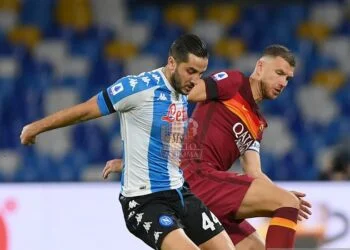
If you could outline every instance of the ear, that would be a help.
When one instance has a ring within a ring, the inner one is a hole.
[[[256,72],[258,76],[261,76],[263,69],[263,62],[264,64],[263,60],[259,59],[256,64]]]
[[[175,57],[169,56],[168,59],[168,68],[171,72],[171,73],[175,72],[177,64],[175,59],[173,58]]]

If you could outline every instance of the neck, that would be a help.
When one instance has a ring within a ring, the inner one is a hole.
[[[162,71],[164,75],[170,84],[172,84],[171,81],[171,73],[167,66],[164,66],[162,69]]]
[[[257,78],[254,74],[254,73],[250,76],[249,80],[253,96],[254,99],[257,104],[261,102],[263,99],[262,86],[261,81],[257,79]]]

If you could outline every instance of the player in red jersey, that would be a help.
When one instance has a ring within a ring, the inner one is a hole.
[[[190,120],[187,135],[184,141],[182,155],[182,166],[186,180],[189,184],[192,192],[204,202],[218,218],[231,238],[237,249],[265,249],[264,245],[251,225],[244,219],[255,217],[272,217],[266,238],[266,248],[292,248],[294,244],[294,238],[297,219],[306,218],[310,212],[308,208],[310,204],[302,199],[304,194],[296,192],[289,192],[276,186],[261,170],[261,166],[259,153],[263,130],[268,125],[260,113],[257,104],[265,99],[276,99],[287,85],[289,79],[294,76],[295,60],[293,54],[285,47],[278,45],[273,45],[266,48],[261,58],[257,61],[255,69],[250,77],[246,77],[239,71],[226,70],[215,73],[199,82],[190,94],[197,97],[202,102],[197,105]],[[245,175],[227,171],[237,159],[240,159]],[[118,171],[118,161],[109,161],[104,170],[104,176],[113,171]],[[210,220],[206,226],[210,227]]]

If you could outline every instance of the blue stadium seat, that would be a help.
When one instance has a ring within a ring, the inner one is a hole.
[[[271,19],[273,15],[272,14],[273,11],[272,11],[271,7],[266,7],[262,5],[253,5],[255,6],[250,6],[243,9],[243,15],[241,19],[244,21],[248,21],[249,22],[251,21],[257,25],[264,27],[266,27],[268,23]]]
[[[286,21],[295,28],[298,24],[306,19],[308,14],[308,8],[305,7],[305,5],[290,4],[286,4],[284,5],[279,7],[273,14],[274,14],[274,18],[277,22],[282,21]]]
[[[95,60],[100,56],[101,50],[102,45],[98,39],[72,39],[70,43],[70,54],[74,56],[83,56],[88,58],[91,60]]]
[[[50,27],[52,25],[54,17],[52,14],[55,1],[56,0],[24,0],[22,4],[20,16],[21,21],[23,24],[27,24],[34,25],[40,27],[40,29],[44,31]]]
[[[69,152],[69,153],[65,155],[61,161],[59,161],[58,166],[59,175],[60,181],[79,181],[80,179],[82,169],[88,164],[88,160],[84,151],[74,149]]]
[[[15,50],[14,48],[9,42],[6,38],[4,34],[3,34],[1,39],[0,37],[0,55],[4,56],[8,56],[13,54]]]
[[[243,39],[245,43],[249,50],[249,51],[256,52],[261,52],[260,38],[263,33],[263,30],[256,25],[254,21],[251,20],[247,21],[241,20],[236,23],[229,28],[228,31],[229,36],[234,37],[239,37]]]
[[[347,84],[346,84],[342,87],[338,89],[334,95],[334,97],[338,103],[338,104],[341,108],[343,116],[347,116],[350,117],[350,79]]]
[[[287,114],[293,115],[293,112],[295,112],[294,99],[294,94],[291,87],[290,89],[288,85],[287,88],[282,92],[278,98],[272,101],[266,101],[261,104],[262,108],[264,112],[264,114],[276,115],[280,115],[286,117],[285,114],[289,113]]]
[[[101,127],[94,124],[90,124],[86,123],[88,124],[83,124],[75,127],[74,129],[73,136],[74,146],[79,149],[84,151],[89,162],[90,163],[97,163],[104,162],[110,158],[108,139],[106,134]]]
[[[38,181],[40,175],[38,170],[37,157],[38,157],[36,152],[35,151],[34,147],[20,147],[19,150],[22,156],[22,164],[21,168],[19,168],[15,176],[15,180],[17,181],[24,182],[29,182]]]
[[[155,54],[159,56],[159,58],[164,58],[164,64],[166,63],[166,59],[168,55],[170,45],[171,45],[172,40],[171,39],[167,39],[155,38],[150,41],[145,46],[142,50],[142,53],[151,54]]]
[[[185,30],[179,26],[172,24],[161,23],[154,27],[153,28],[153,33],[151,37],[153,37],[153,40],[149,42],[155,42],[160,39],[166,41],[168,45],[168,49],[170,47],[171,43],[181,35],[185,33]]]
[[[152,27],[154,27],[163,22],[163,15],[160,7],[153,5],[154,6],[148,5],[150,6],[136,6],[132,8],[130,15],[130,19],[133,21],[147,23]]]
[[[331,122],[326,130],[325,129],[324,137],[328,145],[333,145],[347,138],[349,139],[350,137],[350,120],[349,116],[341,116]]]
[[[345,35],[349,36],[350,34],[350,20],[344,20],[342,24],[337,28],[336,33],[341,35]]]
[[[277,160],[275,156],[272,153],[262,150],[260,154],[261,156],[261,164],[263,172],[267,174],[272,180],[276,180],[276,176],[277,178],[275,171],[277,166]]]
[[[44,182],[55,182],[59,181],[59,169],[57,163],[55,159],[49,156],[43,155],[39,155],[37,158],[36,162],[39,173],[39,181]]]
[[[16,79],[14,78],[8,78],[0,77],[0,99],[7,97],[9,98],[13,96],[14,96],[15,85]]]
[[[91,67],[92,68],[89,79],[88,84],[80,92],[82,100],[86,100],[95,94],[106,88],[122,77],[124,76],[124,66],[121,61],[111,60],[107,60],[100,59],[95,61],[94,61]]]
[[[210,56],[210,59],[208,65],[207,70],[205,73],[205,75],[211,74],[214,71],[225,69],[229,69],[230,65],[228,61],[224,58],[218,56],[212,55],[214,56]]]
[[[295,27],[293,27],[292,23],[287,20],[285,21],[275,21],[269,28],[265,34],[265,37],[262,37],[263,43],[262,41],[263,48],[271,44],[275,44],[277,43],[282,44],[287,47],[290,48],[296,47],[296,39],[294,35],[295,29]]]
[[[107,77],[107,84],[109,83],[109,85],[113,83],[120,78],[124,76],[124,65],[119,61],[111,61],[111,60],[106,62]],[[104,85],[106,84],[105,82],[104,82],[100,83]]]
[[[79,92],[82,90],[84,90],[88,84],[89,80],[88,77],[82,77],[66,76],[68,77],[64,77],[61,79],[56,79],[58,80],[54,81],[54,84],[60,87],[71,87],[75,89]]]
[[[40,181],[40,174],[38,170],[34,167],[32,167],[36,165],[34,164],[30,164],[32,165],[27,165],[18,170],[14,177],[14,180],[18,182],[36,182]]]

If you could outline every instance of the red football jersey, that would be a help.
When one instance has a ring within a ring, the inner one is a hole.
[[[258,110],[258,106],[254,101],[249,81],[249,78],[245,77],[241,72],[235,71],[227,70],[216,73],[205,79],[208,100],[197,105],[189,121],[187,135],[185,136],[182,153],[182,167],[189,167],[194,166],[203,161],[208,163],[216,169],[224,171],[228,170],[237,159],[247,150],[255,150],[259,151],[260,142],[262,138],[263,129],[268,125]]]

